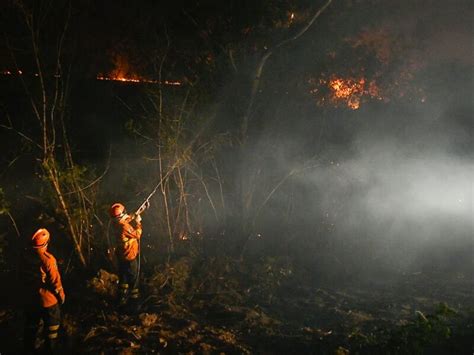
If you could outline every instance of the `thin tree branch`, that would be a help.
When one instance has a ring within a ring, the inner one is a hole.
[[[314,168],[318,166],[318,164],[297,169],[293,169],[279,181],[270,192],[262,203],[259,207],[254,215],[253,224],[255,224],[256,220],[264,206],[265,206],[277,190],[291,177],[296,174],[298,174],[304,171]]]
[[[14,228],[18,237],[20,237],[20,233],[15,220],[9,211],[6,212],[8,216],[11,221]]]
[[[77,193],[82,192],[92,187],[100,181],[107,173],[110,167],[111,151],[111,149],[109,149],[109,156],[108,158],[106,167],[101,175],[95,179],[87,185],[76,190],[65,193],[65,195],[68,195]]]
[[[34,140],[27,136],[23,133],[17,130],[10,126],[8,126],[1,124],[0,127],[4,128],[8,130],[11,130],[20,136],[40,149],[44,148],[39,144],[34,141]]]

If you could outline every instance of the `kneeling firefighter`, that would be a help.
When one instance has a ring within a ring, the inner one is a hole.
[[[116,238],[118,243],[117,251],[117,255],[119,266],[119,305],[124,306],[128,303],[135,308],[138,306],[139,291],[139,263],[140,243],[139,243],[142,233],[141,217],[139,213],[135,213],[131,215],[127,214],[124,204],[118,203],[114,203],[110,208],[110,214],[114,222]]]
[[[24,341],[26,354],[35,351],[36,336],[42,319],[46,340],[46,345],[50,353],[57,351],[58,334],[61,316],[60,307],[65,301],[65,295],[55,257],[46,250],[50,239],[50,234],[48,230],[44,228],[40,228],[33,234],[31,242],[31,247],[26,250],[23,261],[22,280],[24,287],[23,294],[25,297],[25,318]]]

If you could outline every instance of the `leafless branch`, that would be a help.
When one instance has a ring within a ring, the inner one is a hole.
[[[11,130],[20,136],[40,149],[42,149],[42,146],[29,137],[23,133],[19,131],[18,131],[11,126],[8,126],[1,124],[0,127],[5,128],[3,129]]]
[[[308,166],[301,168],[297,169],[293,169],[278,182],[270,192],[259,207],[254,215],[253,224],[255,224],[256,220],[264,206],[265,206],[274,194],[288,179],[294,175],[302,173],[302,172],[316,167],[320,165],[317,164],[315,165]]]
[[[18,237],[20,237],[20,233],[15,220],[12,215],[8,210],[7,212],[6,212],[8,216],[11,221],[14,228]]]
[[[92,187],[100,181],[107,173],[110,167],[111,151],[111,149],[109,149],[109,155],[107,161],[106,167],[105,168],[101,175],[85,186],[80,188],[80,189],[72,191],[65,193],[65,195],[75,194],[81,192],[82,192]]]

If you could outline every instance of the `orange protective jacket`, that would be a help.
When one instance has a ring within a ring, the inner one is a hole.
[[[42,307],[51,307],[58,303],[58,297],[63,301],[65,296],[64,293],[63,286],[61,282],[61,277],[59,274],[58,266],[56,262],[56,258],[51,254],[46,251],[42,252],[38,252],[39,261],[38,265],[40,270],[31,270],[38,274],[39,284],[38,284],[35,292],[38,292],[40,303]]]
[[[129,261],[134,260],[137,256],[139,252],[139,245],[138,241],[141,237],[142,233],[142,228],[141,223],[137,222],[130,216],[126,216],[116,222],[118,245],[118,255],[120,259]]]

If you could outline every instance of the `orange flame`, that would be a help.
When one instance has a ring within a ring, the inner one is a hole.
[[[183,84],[179,81],[175,81],[165,80],[161,82],[158,80],[151,79],[149,78],[145,78],[139,75],[132,69],[127,60],[125,56],[119,55],[115,55],[114,59],[115,69],[107,75],[99,74],[96,77],[97,80],[106,81],[117,81],[131,83],[142,83],[161,84],[173,86],[180,86]]]
[[[353,110],[356,110],[360,108],[362,101],[365,97],[380,100],[385,99],[380,95],[380,90],[375,81],[373,80],[369,82],[363,77],[355,78],[342,78],[334,75],[327,79],[320,79],[317,83],[313,78],[308,82],[312,85],[318,85],[310,91],[311,94],[320,94],[320,90],[319,87],[328,88],[328,93],[322,97],[318,97],[318,105],[322,105],[327,101],[336,106],[341,104]]]
[[[104,81],[116,81],[132,83],[146,83],[159,84],[160,82],[161,81],[149,79],[143,78],[125,77],[121,76],[116,77],[112,76],[107,76],[100,74],[99,73],[96,77],[97,80]],[[164,80],[161,84],[172,86],[181,86],[183,82],[177,81]]]

